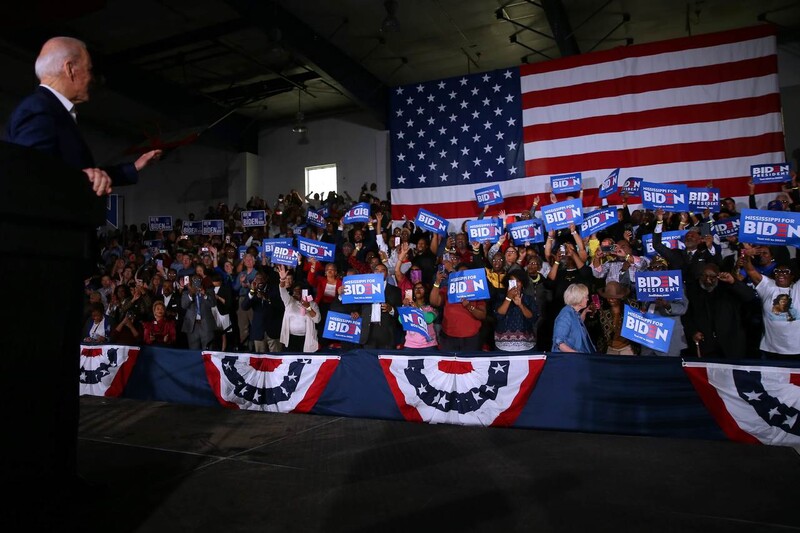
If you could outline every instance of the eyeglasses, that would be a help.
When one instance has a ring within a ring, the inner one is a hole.
[[[774,270],[774,274],[787,275],[791,274],[791,270],[790,269],[786,269],[782,268],[780,269],[776,269]]]

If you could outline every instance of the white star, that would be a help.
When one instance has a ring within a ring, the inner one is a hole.
[[[778,407],[774,407],[768,412],[770,420],[771,418],[780,414],[780,411]]]
[[[507,120],[507,124],[510,126],[514,126],[516,122],[516,119],[512,117]]]
[[[479,90],[477,88],[473,88],[471,91],[472,96],[476,96],[478,94]]]
[[[443,149],[439,152],[440,158],[445,158],[447,154],[446,150]]]
[[[440,81],[438,84],[438,88],[440,89],[444,89],[445,88],[445,84],[444,81]]]
[[[494,109],[494,112],[496,116],[500,116],[502,113],[502,109],[498,107]]]
[[[474,166],[480,166],[482,160],[476,157],[473,161]]]
[[[429,125],[433,125],[435,123],[435,119],[433,117],[429,117],[427,121]]]
[[[479,112],[475,111],[473,111],[472,116],[473,119],[477,119],[479,116]]]
[[[450,139],[451,145],[456,145],[458,144],[458,140],[455,136]]]
[[[284,396],[286,397],[290,396],[288,394],[288,391],[282,386],[281,385],[280,389]]]
[[[425,158],[425,152],[419,152],[418,154],[418,158],[421,160]]]
[[[426,181],[426,176],[422,175],[418,178],[420,183],[425,183]]]
[[[513,101],[514,97],[513,95],[509,94],[505,97],[506,102],[509,103]]]
[[[409,141],[407,145],[410,150],[413,150],[415,146],[415,144],[413,140],[411,141]]]
[[[397,109],[396,113],[398,117],[402,117],[403,113],[404,113],[403,109]]]
[[[417,110],[418,115],[422,115],[424,112],[424,108],[422,107],[418,107]]]
[[[492,169],[488,169],[486,172],[486,177],[491,178],[493,177],[494,170]]]
[[[465,123],[465,124],[462,125],[461,128],[463,132],[467,132],[469,129],[469,125]]]
[[[428,143],[428,145],[431,149],[432,148],[435,146],[436,142],[434,139],[430,139]]]
[[[444,127],[440,127],[438,131],[440,135],[444,135],[446,132],[446,128]]]
[[[495,373],[505,373],[505,367],[498,362],[497,362],[495,367],[492,368],[492,371],[493,369]]]
[[[418,137],[423,137],[425,135],[425,131],[421,129],[422,130],[418,130],[417,135],[418,133]]]
[[[409,128],[413,127],[414,123],[413,119],[409,119],[406,123]]]
[[[413,102],[413,97],[408,97],[406,101],[407,103],[407,105],[411,105]]]
[[[746,392],[745,394],[747,397],[748,401],[757,401],[759,400],[762,393],[757,393],[754,391],[752,392]]]
[[[484,106],[486,106],[490,105],[490,100],[488,98],[484,98],[484,100],[482,102]]]
[[[287,374],[287,378],[290,380],[288,381],[295,381],[297,380],[297,376],[293,373],[288,375]]]
[[[431,162],[429,165],[430,170],[436,170],[437,166],[438,165],[434,162]]]
[[[404,184],[406,178],[403,176],[399,176],[397,180],[399,184]]]
[[[403,87],[398,87],[396,91],[396,94],[401,95],[403,94]]]
[[[791,429],[793,428],[797,420],[798,415],[796,413],[794,416],[790,417],[787,416],[786,420],[780,425],[782,425],[786,426]]]
[[[439,399],[437,403],[442,406],[445,407],[449,402],[444,394]]]
[[[508,149],[511,150],[516,150],[517,146],[517,142],[513,141],[512,142],[508,144]]]
[[[505,158],[503,155],[499,155],[501,156],[498,156],[497,161],[498,165],[500,165],[504,164],[505,160]]]
[[[440,178],[442,182],[446,182],[448,177],[448,175],[444,173],[442,173],[440,177]]]
[[[398,161],[404,161],[405,159],[405,154],[401,153],[400,155],[399,153],[397,157]]]
[[[461,86],[466,86],[468,81],[466,78],[461,78],[463,79],[459,80]]]
[[[428,391],[424,385],[420,385],[420,386],[417,390],[419,395],[421,395]]]
[[[482,79],[484,82],[488,82],[490,79],[489,75],[485,73],[482,77]]]
[[[465,156],[469,154],[469,148],[467,147],[463,147],[461,150],[462,155],[466,155]]]
[[[478,143],[480,139],[480,135],[479,134],[475,134],[472,138],[473,142]]]
[[[457,95],[458,94],[454,91],[452,91],[447,95],[451,98],[449,99],[454,99]]]
[[[400,130],[397,134],[398,139],[404,139],[405,133],[401,131]]]
[[[445,106],[444,104],[440,104],[438,107],[438,111],[441,113],[443,113],[445,110]]]
[[[496,135],[496,137],[498,140],[502,140],[504,137],[504,132],[500,131],[498,131]]]
[[[438,392],[435,397],[433,399],[433,404],[438,403],[439,399],[441,396],[440,392],[439,394]]]
[[[429,94],[427,98],[429,102],[433,102],[435,97],[434,96],[433,94]]]
[[[513,166],[508,169],[510,174],[512,175],[516,175],[517,170],[516,166]]]
[[[483,124],[485,129],[487,129],[487,130],[491,128],[492,125],[488,120]]]
[[[418,93],[422,93],[424,89],[423,85],[421,84],[417,86],[417,89]]]
[[[463,109],[466,109],[468,107],[468,103],[466,101],[462,100],[460,103],[460,107]]]
[[[453,169],[457,168],[459,163],[458,162],[457,160],[453,160],[450,164]]]
[[[227,369],[229,370],[231,369],[233,365],[228,361],[226,361],[223,366]]]
[[[465,180],[469,180],[470,178],[470,172],[466,171],[462,174],[462,178]]]
[[[491,153],[492,149],[492,146],[488,144],[484,146],[484,149],[485,153]]]
[[[257,389],[256,392],[254,394],[253,398],[256,403],[260,400],[261,396]]]
[[[450,120],[450,122],[455,122],[457,118],[458,117],[454,114],[452,114],[448,117]]]
[[[415,165],[414,164],[410,164],[409,166],[409,170],[412,172],[414,172],[415,168]]]
[[[502,87],[496,84],[492,87],[492,88],[495,93],[500,91],[501,88]]]
[[[504,71],[504,76],[506,79],[510,79],[512,75],[512,72],[510,71],[506,71],[505,73]]]
[[[494,392],[495,386],[486,385],[485,387],[487,391],[492,392]]]
[[[473,391],[472,394],[475,401],[479,402],[483,399],[482,398],[479,392],[475,391]]]

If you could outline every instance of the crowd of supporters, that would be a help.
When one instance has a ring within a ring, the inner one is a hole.
[[[181,348],[261,353],[285,351],[306,352],[368,348],[439,349],[445,351],[542,351],[725,358],[790,358],[800,356],[800,289],[797,250],[786,246],[758,246],[738,242],[737,236],[718,238],[708,224],[739,213],[734,199],[723,199],[718,213],[669,213],[629,208],[625,195],[618,209],[620,222],[584,239],[575,227],[549,232],[544,242],[515,245],[506,233],[495,243],[470,242],[463,230],[443,236],[423,231],[410,220],[391,220],[391,204],[365,185],[357,199],[332,193],[304,197],[294,190],[270,203],[254,196],[244,207],[211,206],[202,218],[225,221],[224,235],[181,236],[182,220],[175,220],[175,232],[150,232],[144,223],[101,235],[97,274],[86,281],[85,343],[153,344]],[[325,263],[303,258],[295,269],[273,264],[258,249],[262,239],[299,236],[337,245],[335,260]],[[676,320],[669,349],[661,353],[621,336],[624,306]],[[638,271],[681,270],[684,283],[682,299],[637,302],[633,285]],[[346,275],[380,273],[386,281],[385,303],[361,305],[342,304],[342,280]],[[445,290],[451,272],[483,268],[491,289],[489,299],[449,303]],[[334,342],[322,336],[328,313],[332,311],[362,319],[359,343]],[[750,208],[796,211],[800,208],[796,175],[766,206],[756,206],[755,186],[751,184]],[[424,314],[430,338],[401,328],[396,310],[402,306],[418,307]],[[361,224],[342,224],[342,213],[359,201],[371,206],[371,221]],[[242,227],[241,210],[266,210],[267,227]],[[686,230],[683,249],[665,247],[660,234],[673,230]],[[306,225],[306,211],[328,208],[325,229]],[[519,215],[498,214],[506,222],[537,217],[539,199]],[[643,238],[651,234],[656,255],[645,254]]]

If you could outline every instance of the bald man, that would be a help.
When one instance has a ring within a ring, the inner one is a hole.
[[[152,150],[139,157],[135,162],[106,168],[97,168],[91,153],[78,130],[76,106],[89,100],[89,90],[93,78],[91,57],[83,41],[68,37],[53,37],[44,44],[35,63],[35,72],[40,84],[36,91],[21,102],[11,114],[7,127],[7,140],[12,143],[31,147],[49,154],[60,159],[70,166],[81,170],[86,174],[94,192],[99,196],[110,193],[112,185],[128,185],[138,182],[138,172],[162,155],[161,150]]]

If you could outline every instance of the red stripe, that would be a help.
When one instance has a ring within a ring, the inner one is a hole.
[[[790,373],[790,381],[789,379],[790,384],[797,386],[800,386],[800,373]]]
[[[410,422],[415,422],[422,423],[423,420],[417,409],[412,406],[408,405],[395,377],[390,368],[392,360],[383,358],[379,360],[388,384],[397,405],[404,419]]]
[[[521,66],[520,71],[521,76],[554,72],[583,66],[615,61],[633,57],[641,57],[663,53],[709,47],[761,38],[767,36],[776,35],[777,29],[771,25],[761,25],[752,27],[688,37],[618,48],[573,56]]]
[[[756,116],[780,111],[780,93],[775,93],[757,97],[713,103],[691,105],[612,115],[526,126],[523,132],[524,143],[605,133],[646,129],[672,125],[702,123]]]
[[[504,411],[497,416],[490,426],[493,427],[508,427],[512,426],[527,403],[544,366],[546,360],[536,359],[530,359],[528,362],[528,372],[510,406]]]
[[[234,409],[240,409],[239,405],[233,402],[228,401],[222,396],[220,387],[221,377],[218,367],[214,363],[214,359],[212,355],[208,353],[202,353],[203,364],[205,369],[208,382],[215,396],[221,405],[227,408]]]
[[[292,411],[298,413],[307,413],[312,409],[325,389],[332,375],[339,363],[339,359],[331,358],[322,363],[311,385],[310,385],[303,398]]]
[[[121,365],[109,387],[104,394],[105,397],[120,397],[124,391],[131,374],[136,365],[136,363],[139,353],[139,348],[129,348],[126,361]]]
[[[773,132],[753,137],[745,137],[732,139],[675,144],[634,149],[617,150],[594,153],[586,153],[547,158],[541,158],[525,161],[525,175],[555,175],[568,173],[583,168],[628,168],[680,162],[698,161],[733,158],[784,151],[784,137],[782,132]]]
[[[466,218],[477,219],[479,210],[474,200],[425,204],[425,208],[437,215],[447,219]],[[535,197],[539,196],[540,206],[549,205],[549,193],[535,193],[522,196],[508,197],[504,199],[504,203],[495,206],[491,206],[487,216],[496,216],[501,208],[510,213],[516,213],[530,208]],[[712,185],[720,189],[720,198],[749,196],[749,176],[714,179]],[[421,206],[416,205],[392,203],[392,218],[399,221],[404,215],[410,220],[414,220]],[[598,195],[598,189],[584,190],[583,206],[599,206],[601,201]],[[781,184],[770,185],[759,185],[757,190],[758,194],[780,191]],[[607,197],[609,205],[621,205],[621,197],[617,194]],[[685,182],[675,181],[675,183],[683,183],[693,187],[702,187],[706,185],[706,181]],[[557,195],[557,201],[564,201],[568,195]],[[540,178],[545,182],[549,184],[549,178]]]
[[[603,98],[629,95],[668,89],[717,84],[735,80],[745,80],[777,73],[777,55],[762,57],[734,62],[638,75],[633,75],[618,79],[613,79],[523,93],[522,98],[523,109],[527,109]]]
[[[720,397],[715,387],[709,383],[706,367],[683,367],[686,373],[705,405],[728,438],[734,441],[755,444],[760,444],[760,441],[750,434],[742,430],[728,411],[723,401]]]

